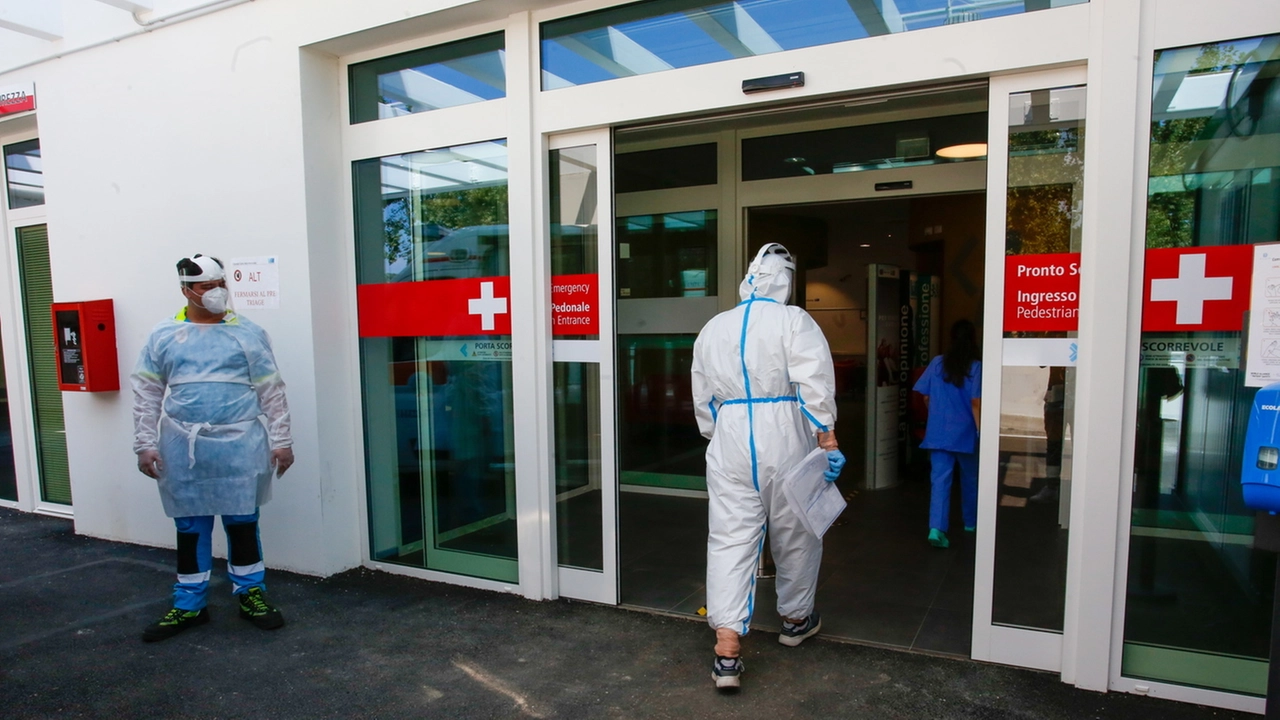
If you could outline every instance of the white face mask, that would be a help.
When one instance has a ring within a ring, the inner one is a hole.
[[[227,289],[223,287],[215,287],[205,292],[201,297],[199,303],[204,309],[213,314],[220,314],[227,311],[229,299],[229,293]]]

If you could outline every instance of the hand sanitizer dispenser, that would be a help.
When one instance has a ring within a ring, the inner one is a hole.
[[[1264,510],[1274,514],[1280,511],[1280,383],[1274,383],[1259,390],[1255,396],[1246,433],[1241,479],[1245,504],[1254,509]]]

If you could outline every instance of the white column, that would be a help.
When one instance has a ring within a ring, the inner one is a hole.
[[[556,570],[552,436],[554,418],[551,406],[552,378],[549,273],[549,250],[542,233],[545,175],[542,138],[534,132],[533,105],[539,85],[537,25],[527,11],[510,15],[506,33],[508,123],[513,402],[514,406],[519,570],[521,592],[531,600],[555,597]]]
[[[1127,550],[1118,546],[1122,499],[1132,469],[1121,466],[1125,400],[1132,388],[1126,388],[1125,369],[1137,360],[1125,354],[1131,314],[1113,311],[1130,303],[1129,283],[1134,244],[1142,242],[1142,225],[1135,223],[1135,197],[1147,174],[1139,159],[1138,142],[1145,142],[1145,120],[1138,117],[1141,63],[1139,59],[1142,3],[1135,0],[1091,0],[1085,163],[1080,330],[1080,353],[1074,429],[1075,445],[1063,652],[1062,679],[1085,689],[1104,691],[1108,688],[1117,556]]]

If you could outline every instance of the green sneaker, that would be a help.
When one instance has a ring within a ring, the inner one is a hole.
[[[193,626],[207,624],[210,618],[207,608],[203,608],[198,611],[184,611],[177,608],[172,608],[157,622],[146,627],[142,635],[143,642],[155,642],[169,638]]]
[[[282,615],[279,610],[267,602],[262,589],[258,587],[254,587],[237,596],[239,601],[239,616],[250,621],[256,626],[265,630],[277,629],[285,624]]]
[[[936,528],[931,528],[928,537],[928,541],[933,547],[945,549],[949,547],[949,541],[945,533]]]

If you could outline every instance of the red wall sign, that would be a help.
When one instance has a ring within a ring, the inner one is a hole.
[[[510,282],[508,276],[361,285],[357,287],[359,335],[363,337],[430,337],[511,335]],[[598,334],[598,278],[595,274],[553,276],[552,281],[553,335]]]
[[[1151,249],[1146,251],[1143,299],[1142,332],[1179,331],[1238,331],[1242,329],[1244,313],[1249,309],[1253,256],[1253,245],[1239,245],[1186,248]]]
[[[1005,272],[1004,331],[1074,331],[1078,329],[1080,278],[1080,253],[1060,253],[1056,254],[1035,254],[1007,256]]]
[[[0,115],[12,114],[29,111],[35,109],[35,98],[34,85],[30,83],[16,85],[0,86]]]

